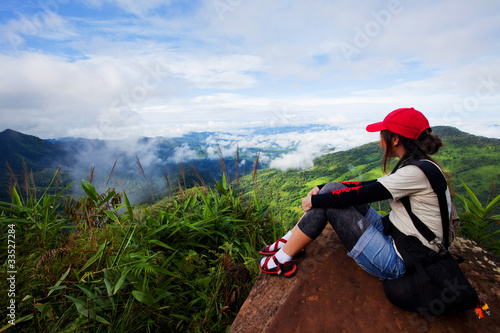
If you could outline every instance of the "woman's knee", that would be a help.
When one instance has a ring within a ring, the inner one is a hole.
[[[340,189],[345,188],[346,188],[346,186],[338,182],[332,182],[325,184],[322,188],[319,193],[325,193]]]
[[[321,208],[313,208],[313,209],[304,214],[301,219],[297,225],[302,232],[310,238],[314,239],[321,234],[327,223],[327,220],[325,214],[325,210]]]

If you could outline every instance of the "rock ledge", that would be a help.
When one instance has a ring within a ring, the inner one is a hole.
[[[466,260],[461,266],[467,276],[478,292],[488,304],[491,310],[491,315],[479,320],[473,310],[446,316],[432,317],[425,317],[396,308],[385,298],[381,281],[365,272],[350,258],[346,255],[346,250],[330,226],[309,246],[305,257],[297,261],[299,268],[298,274],[291,279],[260,274],[252,290],[231,327],[230,332],[378,332],[500,332],[500,266],[494,256],[468,240],[457,238],[452,247],[452,252],[462,255]]]

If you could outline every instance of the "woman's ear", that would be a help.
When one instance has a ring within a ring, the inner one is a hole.
[[[392,143],[394,147],[397,147],[398,146],[400,142],[400,138],[397,136],[396,136],[392,138]]]

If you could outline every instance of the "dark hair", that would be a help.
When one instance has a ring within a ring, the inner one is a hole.
[[[398,137],[400,141],[403,145],[407,153],[414,158],[421,159],[428,159],[439,165],[436,161],[428,156],[437,153],[440,148],[444,146],[442,140],[436,135],[430,134],[432,130],[430,128],[423,131],[418,138],[414,140],[410,139],[388,130],[381,131],[381,138],[384,142],[386,147],[382,163],[383,172],[386,173],[390,162],[390,157],[392,154],[392,147],[391,143],[392,139]]]

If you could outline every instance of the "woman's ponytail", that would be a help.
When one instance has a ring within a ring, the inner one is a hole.
[[[420,149],[421,149],[423,153],[427,155],[431,155],[437,153],[440,148],[444,146],[443,142],[442,141],[439,137],[438,135],[429,134],[431,133],[431,129],[426,129],[419,137],[419,138],[415,140],[415,142]]]

